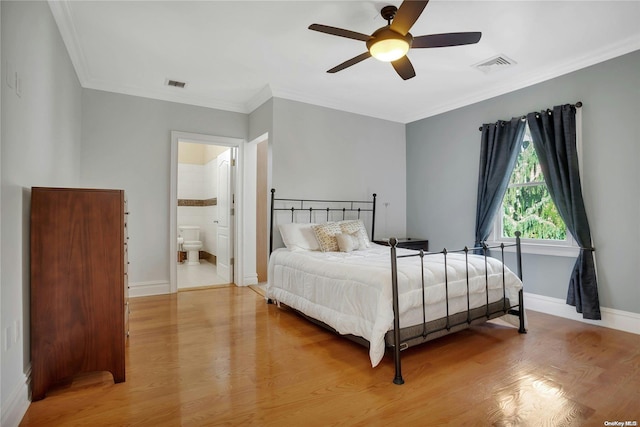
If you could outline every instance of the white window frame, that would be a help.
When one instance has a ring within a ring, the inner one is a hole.
[[[531,254],[557,256],[575,257],[579,255],[579,246],[567,228],[567,239],[563,241],[540,239],[529,239],[521,238],[521,247],[522,253]],[[510,238],[502,237],[502,217],[503,209],[502,202],[495,216],[493,229],[486,244],[490,246],[499,245],[502,243],[506,245],[515,243],[515,238]],[[581,111],[577,108],[576,117],[577,149],[580,171],[582,171],[582,140]],[[506,252],[515,252],[515,246],[504,247]]]

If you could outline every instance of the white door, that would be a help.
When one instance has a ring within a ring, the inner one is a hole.
[[[232,181],[231,176],[231,148],[217,157],[217,204],[218,220],[216,236],[216,242],[217,246],[216,250],[217,274],[229,283],[233,282],[232,248],[233,224],[233,204],[231,186]]]

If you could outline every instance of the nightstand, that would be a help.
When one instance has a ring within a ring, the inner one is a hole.
[[[417,250],[421,249],[426,252],[428,251],[428,240],[424,239],[414,238],[398,238],[397,247]],[[389,246],[389,239],[384,239],[382,240],[375,240],[374,243]]]

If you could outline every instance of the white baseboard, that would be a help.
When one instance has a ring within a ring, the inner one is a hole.
[[[156,295],[167,294],[171,293],[170,283],[166,281],[149,281],[143,282],[129,283],[129,297],[136,297]]]
[[[25,374],[25,378],[19,385],[2,404],[2,415],[0,419],[0,425],[6,427],[18,427],[30,404],[29,397],[28,382],[29,376]]]
[[[258,278],[257,274],[249,274],[251,275],[246,275],[243,277],[243,281],[241,285],[240,286],[258,285]]]
[[[603,307],[601,307],[601,314],[602,320],[595,320],[583,319],[581,314],[576,312],[574,307],[567,305],[565,300],[524,292],[524,305],[526,310],[531,310],[586,323],[637,334],[640,334],[640,314],[636,313]]]

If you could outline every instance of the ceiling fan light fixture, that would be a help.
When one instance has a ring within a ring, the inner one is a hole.
[[[309,29],[327,34],[366,42],[367,51],[344,62],[326,71],[332,74],[352,66],[372,57],[384,62],[390,62],[396,72],[404,81],[415,77],[415,69],[406,54],[411,48],[434,48],[467,45],[477,43],[483,35],[479,32],[463,32],[423,35],[414,38],[409,32],[427,5],[430,0],[404,0],[399,7],[391,5],[386,6],[381,9],[381,17],[386,20],[388,25],[380,28],[370,35],[345,29],[318,24],[309,25]]]
[[[367,41],[367,47],[371,55],[378,60],[385,62],[392,62],[401,58],[407,54],[411,46],[412,38],[411,34],[408,33],[404,36],[392,30],[387,27],[383,27],[374,33],[369,41]]]
[[[369,50],[373,57],[383,62],[392,62],[406,55],[409,49],[409,45],[405,40],[399,39],[389,39],[385,40],[381,40],[373,44]]]

